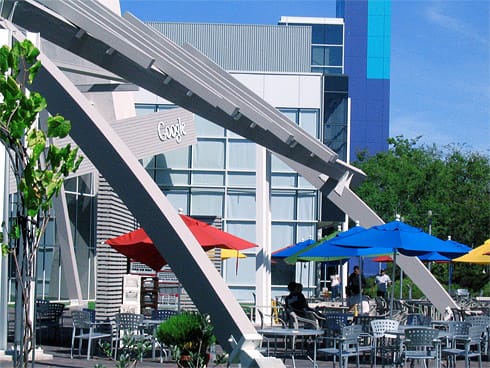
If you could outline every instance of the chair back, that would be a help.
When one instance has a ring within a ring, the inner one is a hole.
[[[90,321],[92,322],[96,322],[96,311],[93,309],[84,308],[81,310],[88,312],[90,316]]]
[[[323,316],[325,320],[322,320],[322,327],[329,332],[332,336],[337,336],[341,334],[343,327],[348,325],[348,314],[344,313],[328,313]]]
[[[75,310],[71,312],[72,317],[72,321],[73,327],[78,329],[87,330],[91,327],[90,314],[89,312],[82,310]]]
[[[342,332],[343,342],[344,346],[355,345],[359,343],[359,337],[362,332],[362,326],[360,325],[350,325],[342,327]]]
[[[480,344],[483,334],[485,331],[485,327],[481,326],[470,326],[468,332],[468,338],[470,341],[470,345],[476,344]]]
[[[138,334],[143,324],[144,318],[143,314],[125,313],[119,313],[115,315],[116,326],[118,331],[126,334],[130,333],[134,333]]]
[[[478,315],[480,316],[470,316],[466,317],[465,322],[467,322],[471,324],[473,326],[479,326],[490,327],[490,316]]]
[[[470,323],[463,321],[451,321],[448,326],[448,330],[451,336],[461,336],[468,335],[469,329],[471,325]]]
[[[175,310],[163,310],[155,309],[153,310],[152,311],[152,319],[155,320],[165,321],[166,320],[173,316],[178,314],[179,313]]]
[[[312,329],[319,329],[320,327],[317,319],[310,319],[298,316],[296,313],[291,311],[289,314],[290,327],[294,328],[295,329],[301,328]]]
[[[386,331],[395,330],[399,329],[399,321],[390,319],[379,319],[375,320],[371,320],[371,329],[374,337],[377,338],[383,337]]]
[[[431,328],[426,328],[415,327],[411,328],[406,328],[404,332],[405,334],[405,346],[410,350],[415,350],[426,347],[430,348],[434,346],[434,341],[436,341],[439,335],[439,331]]]

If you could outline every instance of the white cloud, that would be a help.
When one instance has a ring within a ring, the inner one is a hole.
[[[430,2],[424,11],[425,18],[431,23],[445,29],[456,33],[467,41],[472,40],[485,47],[489,47],[488,29],[484,30],[474,28],[471,21],[460,18],[452,14],[448,14],[449,11],[447,5],[454,3],[459,3],[458,8],[469,6],[467,1],[449,2],[445,0],[443,1],[436,1]]]

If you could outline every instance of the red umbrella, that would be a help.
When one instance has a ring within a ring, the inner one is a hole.
[[[150,238],[142,228],[141,228],[111,239],[104,241],[109,245],[120,253],[132,259],[147,265],[157,272],[168,263],[161,255]],[[217,247],[220,248],[240,250],[256,247],[256,244],[220,230],[213,226],[206,223],[181,214],[180,216],[191,231],[196,239],[206,251]]]

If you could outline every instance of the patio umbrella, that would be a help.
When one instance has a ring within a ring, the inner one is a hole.
[[[466,254],[453,260],[455,262],[462,262],[479,264],[484,265],[490,265],[490,255],[486,254],[490,252],[490,239],[487,239],[482,245],[472,250]]]
[[[110,246],[127,257],[142,263],[148,266],[158,272],[167,262],[161,255],[150,238],[142,228],[141,228],[122,235],[105,241]],[[237,250],[242,250],[254,247],[257,245],[243,239],[218,229],[204,222],[195,219],[191,217],[179,214],[196,239],[206,251],[215,248],[225,248]]]
[[[397,220],[381,225],[372,227],[366,230],[347,237],[338,237],[332,242],[336,245],[347,247],[379,247],[392,248],[402,254],[410,256],[420,255],[434,251],[446,256],[460,251],[458,247],[450,244],[434,236],[428,234],[417,228]]]
[[[280,259],[286,259],[286,258],[296,254],[296,253],[301,252],[305,250],[312,245],[317,243],[316,241],[310,238],[310,239],[305,240],[279,249],[271,253],[271,258]],[[294,265],[295,262],[290,263]]]
[[[457,251],[457,247],[428,234],[417,228],[413,227],[398,220],[381,225],[372,227],[363,232],[347,237],[335,239],[334,244],[347,247],[389,247],[393,248],[393,255],[394,265],[396,265],[396,253],[398,252],[405,255],[412,256],[425,254],[434,251],[444,255],[453,253]],[[390,313],[392,313],[393,308],[394,290],[393,288],[390,303]],[[395,280],[395,267],[393,267],[393,275],[392,280]]]

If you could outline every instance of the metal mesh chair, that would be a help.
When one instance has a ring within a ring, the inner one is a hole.
[[[129,335],[133,335],[135,339],[144,340],[150,340],[151,336],[143,334],[144,322],[144,315],[140,314],[128,313],[119,313],[115,315],[116,330],[116,334],[114,340],[114,359],[117,359],[118,349],[119,351],[119,345],[124,336]]]
[[[342,368],[347,367],[349,357],[356,357],[356,367],[359,367],[360,360],[359,357],[360,352],[359,339],[362,332],[362,325],[351,325],[342,327],[340,336],[332,337],[327,337],[326,339],[333,339],[333,346],[325,348],[317,349],[317,352],[320,353],[333,356],[333,367],[335,368],[337,357],[339,361],[339,367]]]
[[[93,340],[107,339],[111,341],[111,346],[112,348],[113,338],[112,333],[108,333],[100,332],[96,331],[96,325],[91,320],[90,313],[86,311],[72,311],[72,323],[73,327],[71,345],[70,357],[73,359],[73,353],[75,341],[77,338],[79,341],[78,352],[80,357],[82,346],[83,340],[87,340],[88,344],[87,349],[87,360],[90,359],[92,343]]]
[[[471,324],[471,326],[482,326],[484,331],[483,332],[483,337],[482,342],[483,348],[483,352],[484,356],[489,354],[490,344],[490,316],[480,315],[478,316],[470,316],[466,317],[465,322],[467,322]]]
[[[398,336],[387,333],[387,331],[394,331],[398,330],[399,326],[399,321],[390,319],[380,319],[371,321],[371,330],[373,337],[373,358],[375,368],[376,366],[376,360],[377,356],[378,346],[381,353],[381,357],[384,358],[384,353],[389,352],[393,352],[399,349],[398,344],[388,344],[388,339],[394,339]]]
[[[480,326],[470,326],[466,335],[459,335],[453,338],[452,346],[447,348],[442,349],[442,353],[448,357],[448,367],[455,367],[457,357],[464,357],[465,361],[465,368],[470,368],[470,358],[478,356],[479,368],[482,368],[482,354],[481,347],[483,328]]]
[[[440,349],[439,331],[435,329],[423,327],[415,327],[411,328],[406,328],[404,332],[405,338],[403,341],[402,356],[404,362],[404,366],[406,366],[407,360],[425,360],[423,361],[434,360],[436,363],[436,367],[440,367],[440,362],[441,358]]]

